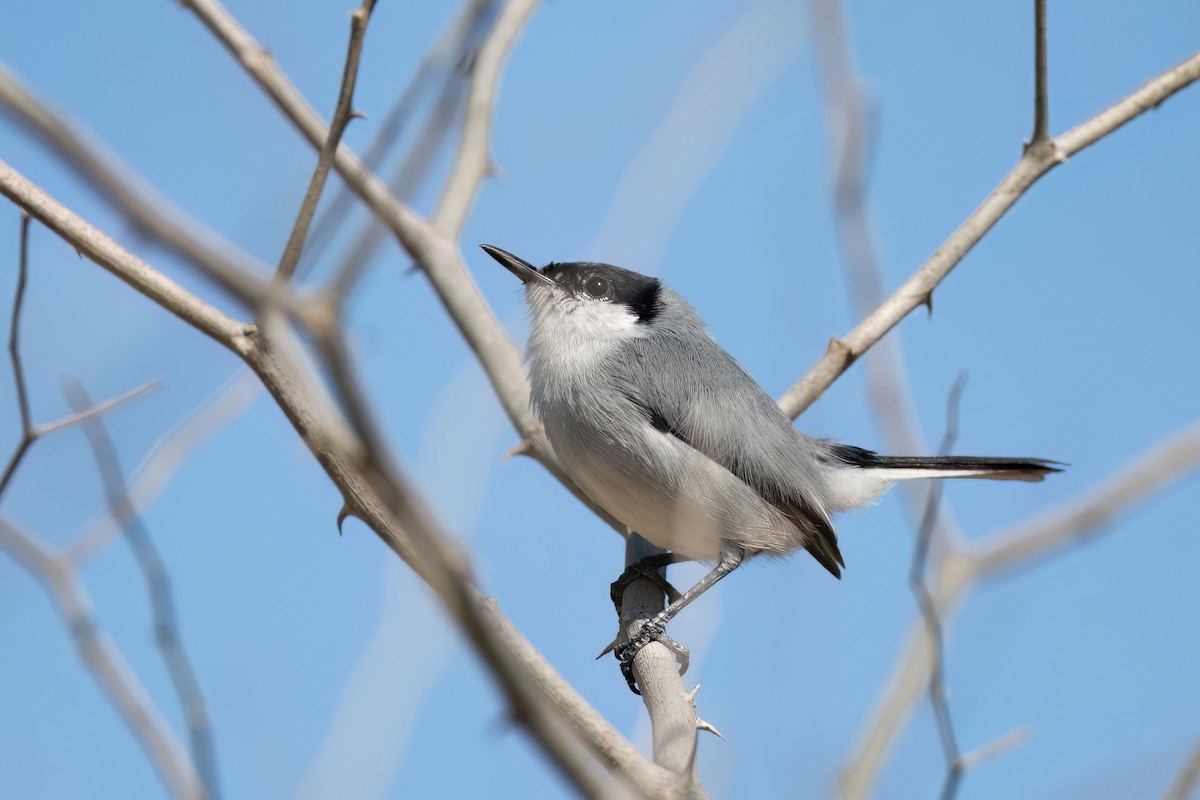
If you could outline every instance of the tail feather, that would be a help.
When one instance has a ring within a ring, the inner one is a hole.
[[[872,470],[880,477],[889,480],[900,480],[918,478],[947,478],[972,477],[1005,480],[1042,481],[1047,474],[1063,471],[1064,463],[1044,459],[1026,458],[960,456],[883,456],[869,450],[848,445],[832,444],[830,450],[833,457],[845,465]]]

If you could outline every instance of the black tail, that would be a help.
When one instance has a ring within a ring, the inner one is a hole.
[[[882,456],[874,452],[858,447],[830,442],[830,452],[834,459],[848,466],[877,470],[896,470],[895,479],[933,477],[975,477],[1032,481],[1041,481],[1048,474],[1062,471],[1063,463],[1044,459],[1026,458],[960,456]]]

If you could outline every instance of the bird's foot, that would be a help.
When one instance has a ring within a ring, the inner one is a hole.
[[[665,623],[653,618],[645,623],[634,636],[625,642],[615,646],[614,653],[620,664],[622,673],[631,691],[637,695],[641,694],[632,671],[633,660],[639,651],[651,642],[658,642],[666,647],[675,657],[680,666],[679,672],[681,676],[687,671],[690,661],[690,655],[688,650],[665,633]]]

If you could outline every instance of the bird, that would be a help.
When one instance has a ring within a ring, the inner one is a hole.
[[[709,572],[616,649],[627,683],[638,694],[632,674],[632,656],[651,641],[663,641],[687,662],[678,644],[665,635],[666,625],[679,611],[749,558],[787,555],[803,549],[837,579],[844,565],[831,515],[869,505],[900,480],[930,478],[968,478],[1039,481],[1064,465],[1041,458],[950,456],[887,456],[859,447],[805,435],[737,361],[716,342],[695,309],[683,297],[656,278],[608,264],[589,262],[549,263],[540,268],[500,248],[485,244],[481,249],[521,280],[532,318],[527,346],[532,407],[563,470],[594,503],[667,554],[630,567],[614,586],[650,569],[685,560],[716,563]]]

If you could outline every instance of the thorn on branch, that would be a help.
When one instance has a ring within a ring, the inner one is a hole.
[[[343,535],[343,523],[348,518],[356,516],[348,504],[344,504],[337,515],[336,523],[339,535],[339,536]]]

